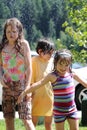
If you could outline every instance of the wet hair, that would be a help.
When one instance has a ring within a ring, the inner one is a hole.
[[[63,50],[59,50],[55,52],[54,59],[54,70],[56,70],[56,68],[58,61],[61,63],[64,61],[69,63],[70,65],[72,62],[72,55],[70,51],[66,49],[61,49]],[[71,72],[71,67],[70,70]]]
[[[39,55],[39,50],[41,50],[41,52],[45,53],[43,54],[50,53],[51,50],[54,50],[54,44],[53,43],[49,41],[44,39],[41,39],[37,42],[36,51]]]
[[[21,44],[21,40],[24,38],[23,33],[23,27],[21,22],[16,18],[10,18],[9,20],[8,18],[4,25],[3,37],[2,38],[0,45],[0,52],[1,52],[5,45],[8,44],[8,40],[6,36],[6,30],[8,26],[12,26],[10,27],[16,26],[18,30],[18,38],[15,42],[15,49],[19,52],[20,52]]]

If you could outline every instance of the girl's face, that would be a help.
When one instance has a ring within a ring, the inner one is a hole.
[[[67,73],[65,72],[69,72],[70,64],[68,61],[64,60],[60,61],[58,61],[57,64],[57,71],[61,74],[63,75]]]
[[[18,37],[18,30],[16,26],[13,26],[9,25],[8,27],[7,25],[6,32],[6,36],[10,44],[14,44]]]

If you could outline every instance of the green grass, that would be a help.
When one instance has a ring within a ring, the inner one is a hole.
[[[15,119],[15,130],[25,130],[25,128],[21,120],[17,119]],[[5,130],[5,124],[4,120],[0,120],[0,130]],[[37,125],[36,130],[45,130],[43,123],[42,125]],[[87,130],[87,126],[82,127],[84,126],[79,126],[79,130]],[[65,130],[69,130],[67,120],[65,123]],[[53,130],[55,130],[55,127],[53,123]]]

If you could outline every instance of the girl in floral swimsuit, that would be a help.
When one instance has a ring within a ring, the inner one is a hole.
[[[26,89],[19,97],[18,99],[18,103],[20,103],[22,98],[28,93],[33,92],[37,89],[38,89],[45,84],[50,81],[52,85],[54,96],[54,106],[53,110],[54,120],[56,128],[56,130],[64,130],[64,125],[66,118],[68,122],[70,127],[70,130],[79,130],[78,119],[78,113],[76,107],[76,105],[74,99],[75,91],[75,87],[73,81],[73,79],[77,80],[79,82],[84,86],[87,87],[87,82],[82,79],[75,73],[71,71],[72,56],[69,50],[64,49],[56,52],[54,58],[54,68],[53,72],[50,73],[41,80],[33,84],[32,84],[30,89]]]
[[[4,32],[1,44],[0,45],[0,54],[1,58],[0,61],[0,81],[3,87],[2,104],[2,109],[4,114],[6,125],[6,130],[14,130],[14,124],[15,108],[18,97],[22,91],[24,91],[25,88],[30,87],[31,73],[31,63],[30,48],[28,42],[24,39],[23,34],[23,29],[22,25],[18,19],[16,18],[11,18],[6,21],[4,28]],[[26,96],[18,106],[18,109],[20,120],[21,118],[26,128],[26,130],[35,130],[34,126],[31,119],[31,100],[30,95],[28,99]]]

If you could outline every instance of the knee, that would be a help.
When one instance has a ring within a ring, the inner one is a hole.
[[[32,122],[32,120],[30,119],[28,120],[22,119],[22,123],[23,121],[24,125],[26,125],[26,126],[31,124]]]
[[[45,123],[50,124],[52,124],[52,117],[46,117],[45,119]]]
[[[33,123],[31,119],[27,120],[22,119],[23,122],[26,129],[27,130],[35,130]]]
[[[14,122],[14,118],[10,117],[9,118],[5,118],[5,122],[9,124],[13,124]]]

